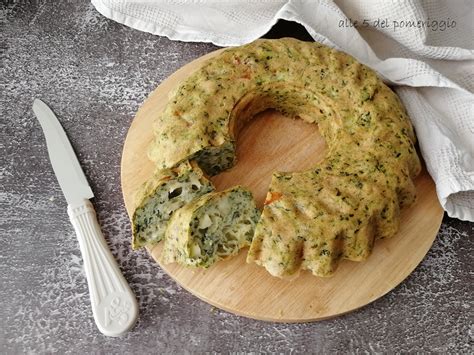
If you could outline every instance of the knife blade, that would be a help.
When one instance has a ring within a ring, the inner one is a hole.
[[[49,155],[52,166],[60,186],[68,204],[76,204],[85,199],[90,199],[94,197],[93,193],[88,183],[79,163],[72,147],[63,129],[52,110],[43,102],[39,99],[35,99],[33,105],[33,110],[41,125],[45,136]]]
[[[121,272],[103,237],[93,206],[89,199],[94,196],[66,134],[52,110],[42,100],[34,99],[33,110],[41,126],[45,136],[48,152],[53,169],[68,204],[67,210],[71,222],[75,230],[84,262],[84,268],[88,285],[94,319],[100,331],[104,334],[110,336],[118,336],[123,334],[133,326],[138,316],[138,308],[136,299]]]

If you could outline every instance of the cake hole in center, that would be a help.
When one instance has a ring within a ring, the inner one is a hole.
[[[308,170],[324,158],[327,146],[324,139],[319,133],[317,125],[308,123],[300,119],[290,119],[273,110],[268,110],[257,115],[242,128],[237,140],[237,164],[232,168],[216,176],[211,179],[219,191],[238,185],[246,186],[253,193],[258,207],[262,209],[271,179],[272,173],[276,171],[285,172],[294,172]]]

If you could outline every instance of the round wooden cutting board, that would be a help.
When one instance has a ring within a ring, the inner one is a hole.
[[[242,250],[238,256],[218,263],[206,270],[190,269],[173,264],[160,266],[183,287],[198,297],[215,306],[236,314],[257,319],[282,322],[301,322],[325,319],[349,312],[368,304],[390,291],[408,276],[426,255],[438,232],[443,214],[436,195],[434,183],[424,169],[416,181],[418,200],[416,204],[403,212],[400,231],[394,238],[376,242],[373,253],[367,261],[359,263],[343,260],[332,278],[320,278],[312,276],[309,272],[302,272],[299,277],[292,280],[284,280],[273,277],[263,268],[245,261],[247,249]],[[240,183],[252,191],[261,208],[273,171],[296,171],[308,168],[322,158],[326,149],[324,141],[313,125],[284,117],[276,112],[268,111],[259,115],[244,128],[238,139],[237,152],[238,164],[229,171],[212,178],[218,191]],[[147,157],[147,148],[153,137],[152,124],[154,119],[164,108],[169,92],[207,59],[220,51],[216,51],[187,64],[168,78],[152,93],[139,110],[129,130],[124,146],[121,169],[122,187],[126,207],[130,216],[132,212],[134,195],[140,185],[152,175],[154,167]],[[149,251],[158,263],[162,246],[158,245]]]

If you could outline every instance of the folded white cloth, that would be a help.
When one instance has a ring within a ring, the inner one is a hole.
[[[168,37],[174,40],[210,42],[220,46],[233,46],[247,43],[262,36],[280,19],[298,22],[303,25],[315,40],[348,53],[378,72],[386,82],[392,85],[406,106],[416,130],[422,154],[430,174],[436,183],[437,193],[441,204],[450,216],[474,222],[474,6],[471,0],[440,1],[432,0],[363,0],[359,1],[345,0],[224,0],[220,1],[190,0],[173,0],[157,1],[147,0],[92,0],[93,4],[100,13],[116,21],[137,29]]]

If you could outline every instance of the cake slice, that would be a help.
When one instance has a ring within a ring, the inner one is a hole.
[[[163,251],[161,257],[165,264],[175,262],[185,266],[202,267],[208,267],[217,261],[236,254],[242,248],[250,245],[260,213],[256,207],[252,193],[240,186],[235,187],[221,192],[215,192],[204,195],[176,211],[171,218],[167,226]]]
[[[167,224],[174,211],[182,207],[196,198],[214,190],[214,188],[210,181],[204,176],[202,171],[196,163],[185,161],[176,167],[171,169],[158,170],[151,179],[144,184],[136,196],[136,200],[137,206],[132,217],[132,245],[133,249],[137,249],[146,245],[155,245],[163,239]]]

